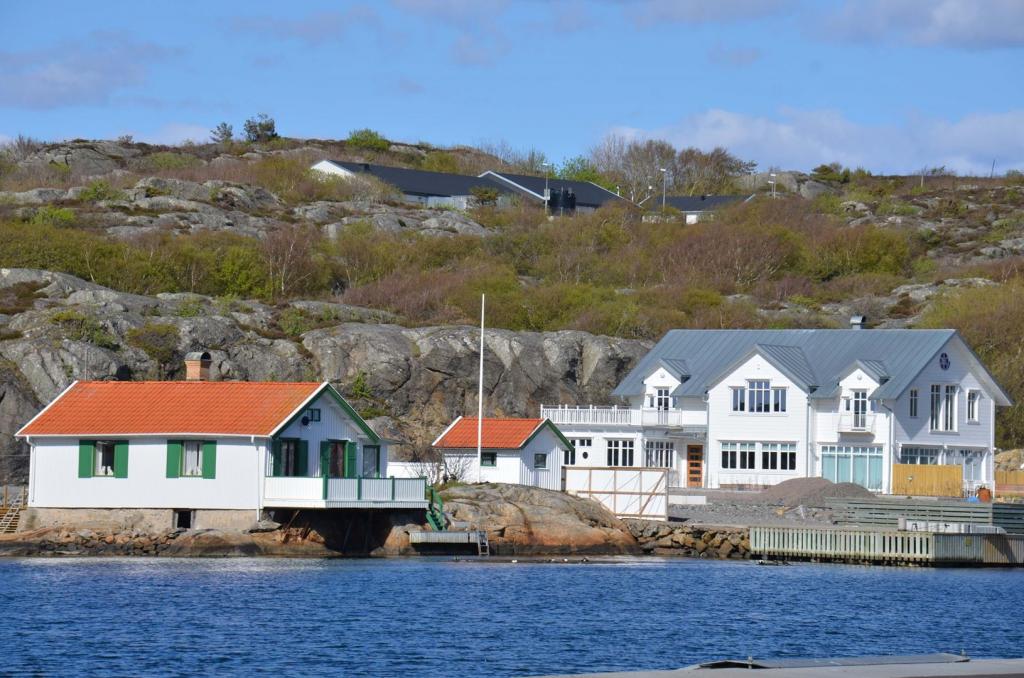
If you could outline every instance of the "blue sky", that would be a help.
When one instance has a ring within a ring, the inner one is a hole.
[[[380,0],[376,2],[134,2],[3,3],[0,13],[0,140],[21,133],[46,139],[109,138],[130,133],[140,140],[169,143],[202,138],[222,119],[240,129],[245,118],[262,111],[275,117],[281,135],[343,139],[351,129],[371,127],[394,139],[446,145],[504,141],[518,149],[536,148],[557,160],[586,152],[608,134],[665,138],[678,146],[725,147],[762,167],[805,169],[833,160],[878,171],[905,172],[939,164],[975,174],[1024,168],[1024,0],[707,0],[504,0]]]

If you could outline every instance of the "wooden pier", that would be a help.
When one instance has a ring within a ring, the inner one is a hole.
[[[821,561],[892,564],[1024,566],[1024,534],[958,534],[902,531],[878,529],[809,528],[796,527],[751,527],[750,531],[751,553],[768,559],[803,559]]]

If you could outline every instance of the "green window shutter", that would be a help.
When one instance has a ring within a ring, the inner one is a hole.
[[[95,455],[95,441],[83,440],[79,440],[79,451],[78,478],[87,478],[93,476],[93,467]]]
[[[180,477],[180,473],[182,462],[183,445],[182,441],[175,441],[167,440],[166,478],[176,478]]]
[[[278,477],[282,475],[283,461],[282,456],[281,441],[275,438],[272,442],[272,475]]]
[[[298,455],[296,462],[296,476],[308,476],[308,441],[304,440],[299,440],[297,453]]]
[[[205,479],[215,479],[216,475],[217,449],[216,441],[202,441],[202,477]]]
[[[323,477],[327,477],[329,472],[330,454],[330,449],[331,445],[330,441],[321,441],[320,446],[320,475]]]
[[[357,446],[355,442],[349,441],[345,443],[345,451],[344,474],[346,478],[353,478],[358,476],[357,461]]]
[[[128,474],[128,461],[129,445],[128,441],[115,441],[114,468],[114,478],[127,478]]]

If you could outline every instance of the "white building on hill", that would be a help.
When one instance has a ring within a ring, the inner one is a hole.
[[[735,488],[763,487],[796,477],[822,476],[837,482],[850,481],[885,494],[893,488],[892,468],[895,463],[960,465],[964,493],[993,486],[995,410],[1011,401],[959,335],[953,330],[859,330],[859,320],[851,330],[676,330],[668,332],[612,393],[628,401],[625,407],[541,407],[541,416],[552,420],[575,445],[574,465],[670,468],[673,484],[684,487]]]

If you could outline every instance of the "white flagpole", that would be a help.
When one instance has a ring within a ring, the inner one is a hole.
[[[478,474],[477,483],[482,482],[482,433],[483,399],[484,351],[484,325],[485,303],[485,294],[481,295],[481,319],[480,342],[480,353],[478,395],[478,415],[477,438],[477,448]]]

